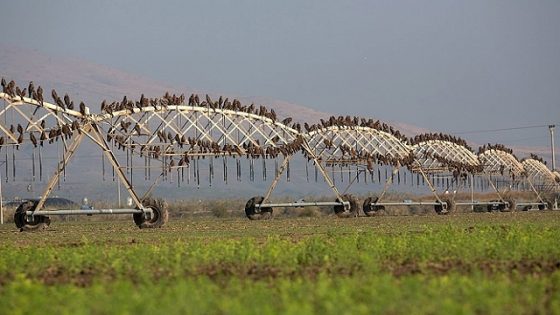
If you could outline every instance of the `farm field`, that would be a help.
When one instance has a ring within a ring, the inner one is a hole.
[[[268,221],[252,221],[242,218],[222,218],[202,217],[170,221],[164,228],[152,230],[140,230],[129,220],[101,222],[53,222],[49,230],[38,233],[19,233],[11,224],[0,226],[0,313],[11,314],[139,314],[143,313],[196,314],[361,314],[384,313],[395,314],[474,313],[511,314],[541,313],[560,314],[560,211],[531,211],[506,213],[472,213],[443,216],[432,215],[337,219],[332,216],[313,218],[278,218]]]

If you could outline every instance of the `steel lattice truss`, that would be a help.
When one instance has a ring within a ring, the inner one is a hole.
[[[525,159],[522,163],[528,178],[530,178],[533,182],[540,183],[544,185],[553,185],[557,184],[554,173],[549,170],[546,165],[539,161],[534,159]]]
[[[556,183],[560,183],[560,173],[557,171],[553,171],[553,175],[554,173]]]
[[[507,174],[511,177],[520,178],[524,175],[524,168],[522,164],[511,154],[507,152],[501,150],[493,149],[489,149],[479,154],[478,158],[483,167],[483,171],[488,174],[502,175],[503,176]]]
[[[537,160],[529,159],[521,163],[510,153],[494,149],[486,150],[477,156],[465,147],[449,141],[429,140],[410,146],[389,133],[372,128],[357,126],[333,126],[302,132],[267,117],[240,111],[185,105],[150,106],[99,114],[90,114],[89,107],[81,106],[79,111],[44,101],[0,92],[0,98],[6,101],[6,105],[0,112],[0,141],[2,146],[17,146],[28,140],[35,146],[60,140],[67,146],[70,139],[89,122],[95,123],[100,133],[117,146],[158,159],[162,157],[207,156],[225,155],[272,158],[279,155],[288,156],[302,149],[315,156],[318,160],[327,164],[361,164],[369,162],[391,165],[396,160],[407,159],[412,153],[417,163],[426,172],[445,172],[460,168],[482,166],[484,173],[495,174],[507,172],[515,176],[526,174],[530,177],[552,182],[558,177]],[[304,138],[308,146],[300,146]]]
[[[243,154],[252,157],[275,157],[280,154],[287,155],[293,153],[291,146],[297,140],[298,132],[291,128],[269,118],[243,112],[183,105],[170,105],[166,106],[151,106],[115,112],[111,115],[106,114],[95,117],[98,123],[106,134],[109,140],[113,140],[119,147],[135,150],[140,154],[150,155],[155,158],[164,157],[215,156],[222,155],[238,156]]]
[[[18,146],[24,142],[31,142],[35,146],[50,142],[51,143],[56,139],[61,139],[66,145],[66,142],[80,126],[79,119],[84,118],[83,114],[77,111],[68,109],[64,109],[54,104],[43,101],[39,102],[31,98],[18,96],[11,96],[5,93],[0,93],[0,99],[6,100],[6,105],[0,112],[0,145],[5,146]]]
[[[309,132],[305,136],[310,149],[318,156],[320,160],[328,164],[365,163],[372,161],[383,164],[394,164],[398,161],[408,158],[410,154],[410,146],[402,142],[394,136],[388,133],[371,128],[358,126],[331,126]]]
[[[45,101],[41,93],[29,84],[29,91],[18,89],[13,81],[6,85],[3,80],[3,91],[0,96],[6,103],[0,112],[0,147],[18,147],[28,140],[35,147],[61,140],[66,152],[42,199],[50,193],[56,180],[84,138],[89,138],[101,148],[138,206],[142,208],[140,198],[134,191],[113,151],[121,149],[138,156],[163,162],[166,169],[188,166],[190,159],[203,156],[231,156],[253,158],[269,158],[284,157],[284,161],[265,198],[267,199],[288,162],[289,158],[300,151],[316,163],[331,188],[340,199],[340,195],[324,168],[325,165],[344,164],[368,164],[368,170],[372,164],[391,165],[397,169],[403,164],[411,170],[426,173],[436,173],[507,174],[518,179],[522,177],[549,185],[557,185],[560,175],[553,173],[542,163],[534,159],[527,159],[521,163],[510,153],[497,149],[489,149],[475,155],[464,141],[452,137],[428,135],[410,143],[391,127],[372,120],[331,117],[330,121],[301,130],[299,124],[288,125],[292,118],[278,121],[274,112],[262,108],[256,111],[239,103],[213,102],[207,95],[207,100],[201,103],[190,100],[186,105],[183,97],[165,96],[161,99],[141,99],[136,102],[129,101],[113,102],[114,107],[106,107],[101,113],[95,114],[83,103],[76,105],[65,95],[63,101],[53,89],[53,103]]]
[[[412,148],[415,158],[420,164],[422,168],[428,172],[447,172],[451,170],[458,170],[476,168],[480,165],[480,163],[476,155],[466,148],[453,142],[440,140],[428,140],[414,145]]]

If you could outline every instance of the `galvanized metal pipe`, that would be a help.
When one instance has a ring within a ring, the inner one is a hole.
[[[371,206],[402,206],[425,205],[434,206],[436,205],[445,204],[445,202],[440,203],[438,202],[379,202],[377,203],[371,203]],[[482,205],[499,204],[507,204],[507,202],[498,201],[494,202],[456,202],[455,205],[460,206]],[[515,204],[518,206],[538,205],[542,205],[545,203],[537,202],[522,202]]]
[[[518,205],[516,206],[532,206],[547,205],[546,203],[536,202],[520,202],[516,204]]]
[[[138,209],[90,209],[86,210],[47,210],[27,211],[26,215],[30,216],[35,215],[97,215],[106,214],[110,215],[115,214],[130,214],[143,213],[143,211]],[[146,209],[146,211],[150,211],[150,209]]]
[[[371,206],[404,206],[423,205],[428,205],[432,206],[439,205],[444,203],[446,202],[441,203],[437,202],[380,202],[376,203],[371,203]]]
[[[351,204],[347,201],[343,201],[345,202],[305,202],[297,203],[299,202],[285,203],[269,203],[257,204],[256,206],[257,208],[270,207],[296,207],[317,206],[326,206],[349,205]]]
[[[507,202],[497,201],[493,202],[456,202],[455,205],[460,206],[467,206],[482,205],[499,204],[508,204]]]

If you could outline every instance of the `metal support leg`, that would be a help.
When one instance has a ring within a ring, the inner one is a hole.
[[[436,190],[431,182],[424,171],[423,170],[420,164],[418,162],[418,169],[425,181],[428,185],[432,193],[435,197],[438,202],[441,203],[442,203],[442,201],[438,195]]]
[[[400,168],[400,166],[398,166],[392,170],[392,176],[388,176],[384,185],[383,191],[382,192],[378,198],[377,200],[378,202],[381,201],[385,194],[386,194],[387,190],[392,183],[393,181],[393,177],[396,173],[397,174]]]
[[[105,140],[99,131],[97,125],[93,124],[91,129],[91,133],[83,131],[83,134],[85,134],[103,149],[104,154],[107,156],[108,160],[112,165],[114,167],[119,178],[124,185],[127,190],[133,201],[139,209],[144,209],[144,208],[138,196],[134,190],[131,184],[128,180],[121,167],[116,157],[109,147]]]
[[[143,193],[142,199],[145,199],[153,190],[157,185],[159,182],[159,180],[164,178],[165,173],[163,171],[155,180],[144,194]]]
[[[471,197],[471,211],[475,212],[474,211],[474,174],[471,174],[470,179]]]
[[[457,193],[463,189],[463,184],[460,180],[456,180],[457,179],[456,178],[452,178],[452,181],[455,180],[457,184],[456,188],[453,193],[452,195],[452,199],[454,202],[457,195]]]
[[[288,156],[285,156],[283,161],[274,179],[268,189],[265,195],[262,203],[265,203],[269,198],[278,183],[280,178],[285,170],[291,157],[291,155],[286,155]]]
[[[494,184],[491,179],[489,175],[487,175],[488,181],[497,194],[499,198],[500,201],[504,202],[504,200],[502,195],[499,190]]]
[[[57,168],[55,172],[49,181],[40,199],[35,208],[37,210],[41,209],[44,205],[45,201],[52,191],[64,170],[66,166],[83,140],[86,133],[91,130],[91,125],[87,123],[83,128],[81,133],[74,139],[70,145],[67,150],[67,154],[65,154],[63,160],[59,162]]]
[[[534,186],[532,182],[529,178],[527,178],[527,182],[528,182],[531,188],[536,195],[539,201],[543,203],[543,204],[545,203],[541,196]]]
[[[303,145],[303,147],[312,158],[316,164],[316,165],[327,183],[338,199],[339,200],[343,200],[342,196],[334,184],[332,180],[323,166],[313,151],[310,147],[306,140],[304,140]]]

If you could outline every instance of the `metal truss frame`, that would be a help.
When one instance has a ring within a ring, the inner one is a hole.
[[[2,147],[18,147],[23,141],[31,141],[34,145],[60,139],[65,152],[34,210],[40,210],[81,143],[87,137],[100,148],[139,210],[148,211],[142,204],[143,197],[139,197],[125,171],[132,170],[132,165],[123,166],[114,154],[115,146],[129,153],[160,161],[162,165],[162,173],[153,183],[147,193],[151,191],[166,172],[187,167],[189,159],[204,157],[246,157],[251,159],[284,157],[282,162],[262,200],[262,205],[267,202],[294,154],[301,150],[314,163],[341,205],[348,208],[348,203],[343,196],[355,181],[351,181],[341,194],[325,167],[329,165],[357,165],[369,170],[371,163],[393,165],[393,176],[402,166],[400,162],[412,158],[406,165],[410,171],[421,174],[440,205],[445,202],[430,181],[429,174],[451,174],[457,166],[473,169],[482,169],[478,176],[504,175],[504,171],[517,180],[527,180],[540,201],[544,202],[533,183],[537,181],[550,186],[557,191],[559,174],[551,171],[539,161],[530,158],[520,163],[513,155],[501,150],[490,149],[476,155],[467,148],[454,142],[441,140],[429,140],[411,145],[388,132],[368,127],[343,125],[316,128],[307,132],[301,132],[271,118],[247,112],[215,107],[179,104],[132,107],[109,113],[91,114],[88,106],[76,111],[48,102],[1,92],[0,97],[6,103],[0,110],[0,134],[3,140]],[[378,202],[382,199],[392,182],[392,176],[386,180]],[[489,181],[499,197],[503,202],[503,193]],[[19,121],[18,128],[7,124],[15,118]],[[181,159],[185,163],[174,164],[172,159]]]

